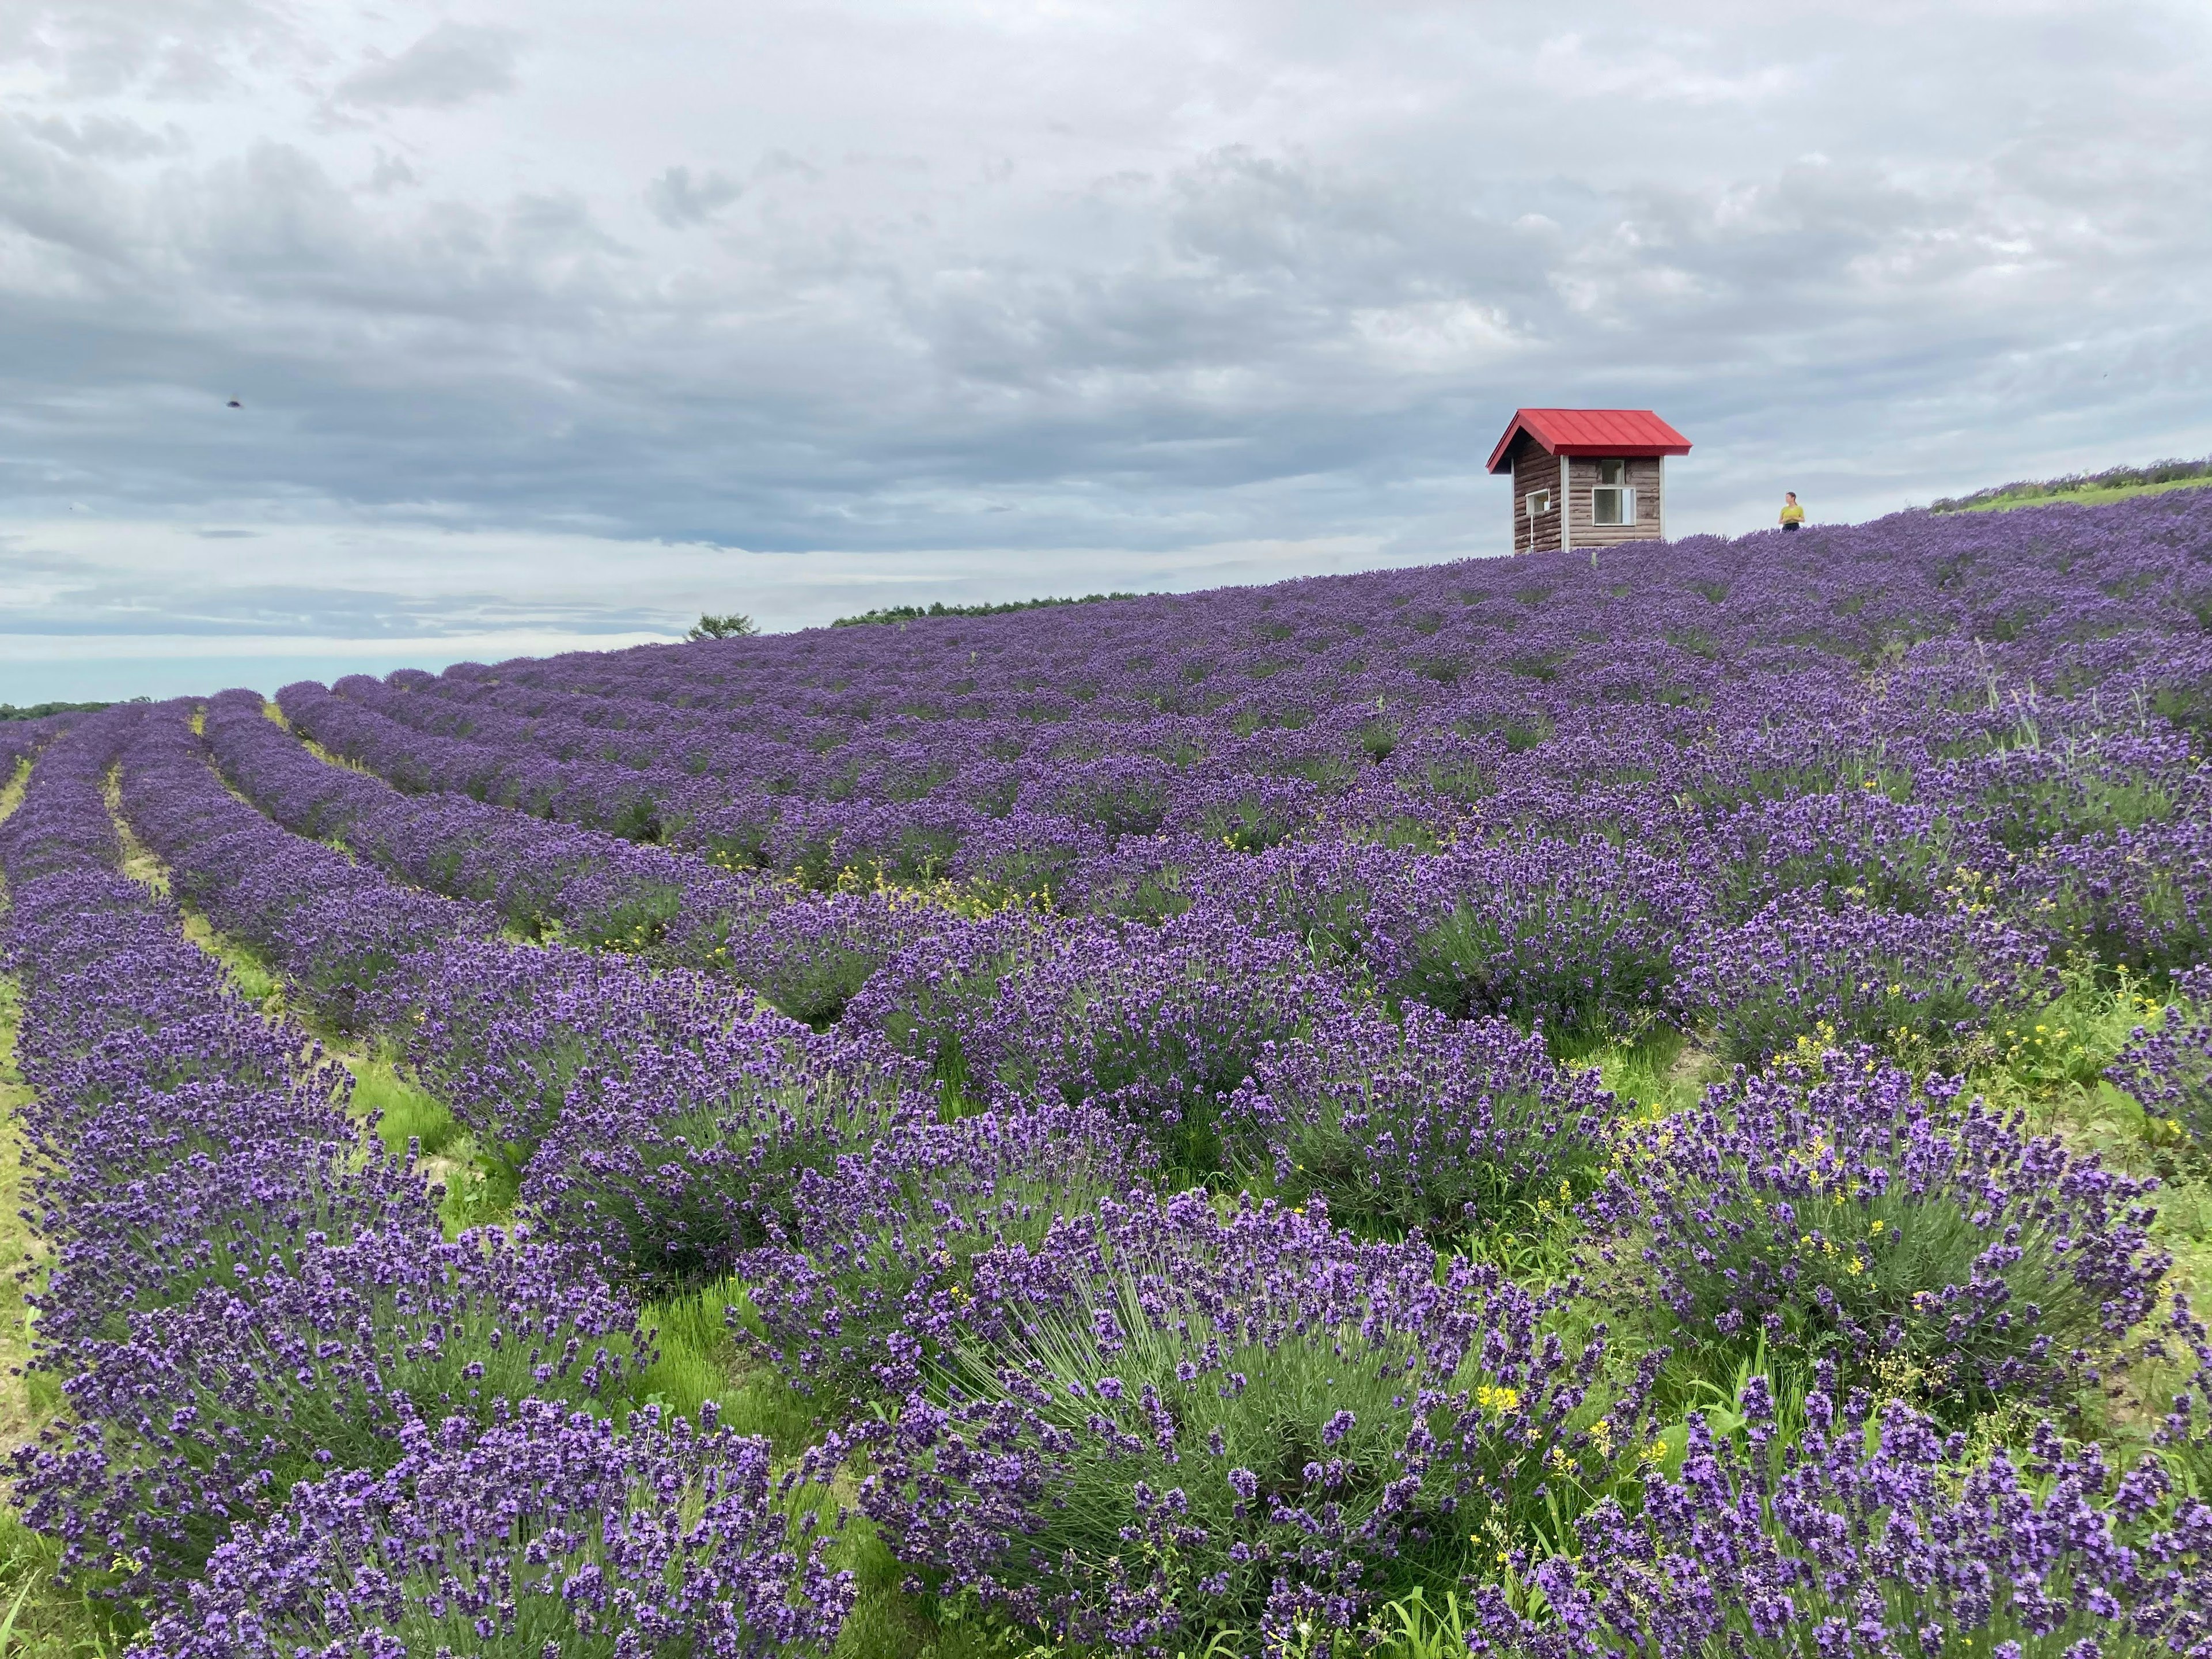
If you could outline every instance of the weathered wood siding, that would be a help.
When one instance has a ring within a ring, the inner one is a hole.
[[[1662,461],[1655,458],[1630,458],[1626,464],[1626,483],[1636,490],[1636,520],[1632,525],[1600,526],[1595,521],[1593,493],[1598,483],[1598,459],[1576,457],[1569,461],[1569,494],[1571,544],[1575,550],[1658,538],[1662,535]],[[1547,459],[1556,471],[1558,462],[1548,456]]]
[[[1516,554],[1556,550],[1561,545],[1560,465],[1559,458],[1548,453],[1525,434],[1517,440],[1513,452],[1512,547]],[[1531,520],[1526,507],[1527,497],[1544,489],[1551,491],[1553,499],[1551,511]]]

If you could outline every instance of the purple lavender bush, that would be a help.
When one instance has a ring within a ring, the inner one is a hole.
[[[1924,1064],[1954,1066],[1972,1058],[1995,1021],[2026,1016],[2056,995],[2059,985],[2039,947],[2022,933],[1990,916],[1956,909],[1912,915],[1872,908],[1853,902],[1823,906],[1814,895],[1800,892],[1776,899],[1738,926],[1716,930],[1701,940],[1682,987],[1683,999],[1710,1019],[1723,1057],[1756,1063],[1785,1053],[1808,1036],[1825,1044],[1869,1042]]]
[[[1596,1473],[1602,1455],[1583,1424],[1603,1343],[1573,1352],[1547,1326],[1557,1298],[1530,1295],[1493,1271],[1438,1260],[1425,1245],[1359,1244],[1311,1212],[1244,1202],[1224,1218],[1200,1193],[1164,1201],[1143,1195],[1055,1224],[1038,1247],[1004,1246],[976,1259],[972,1292],[930,1310],[913,1334],[935,1354],[930,1379],[876,1437],[875,1465],[860,1500],[898,1559],[938,1595],[971,1598],[1056,1640],[1167,1651],[1198,1650],[1224,1630],[1272,1643],[1304,1621],[1340,1629],[1432,1562],[1456,1560],[1462,1538],[1492,1518],[1524,1523],[1545,1480]]]
[[[1071,818],[1018,810],[975,824],[951,866],[951,873],[994,900],[1051,906],[1075,883],[1082,866],[1108,852],[1111,839],[1101,830]]]
[[[2007,1394],[2047,1397],[2081,1378],[2153,1309],[2169,1258],[2149,1245],[2151,1182],[2121,1176],[1973,1100],[1960,1105],[1957,1082],[1914,1077],[1863,1049],[1827,1053],[1811,1073],[1736,1077],[1711,1091],[1700,1107],[1636,1130],[1589,1211],[1620,1242],[1607,1249],[1641,1266],[1624,1294],[1654,1310],[1660,1339],[1696,1351],[1746,1349],[1760,1340],[1777,1356],[1834,1359],[1850,1376],[1870,1378],[1886,1364],[1948,1413],[1978,1408]]]
[[[805,1030],[718,976],[684,970],[659,971],[625,956],[556,946],[526,951],[465,938],[416,957],[368,1006],[405,1069],[476,1138],[479,1151],[519,1178],[575,1092],[587,1110],[599,1090],[637,1078],[641,1066],[661,1075],[687,1056],[695,1083],[727,1076],[733,1085],[757,1078],[806,1038]]]
[[[945,1092],[947,1107],[954,1115],[969,1106],[971,1095],[989,1095],[993,1057],[987,1052],[971,1056],[971,1050],[1009,981],[1026,976],[1073,926],[1018,906],[971,921],[951,921],[902,951],[867,981],[848,1007],[842,1023],[855,1030],[878,1036],[892,1050],[928,1068]]]
[[[832,1167],[803,1171],[793,1191],[783,1236],[739,1257],[761,1350],[802,1394],[898,1400],[919,1384],[925,1353],[910,1332],[973,1298],[977,1261],[992,1252],[1038,1245],[1063,1215],[1086,1213],[1154,1174],[1151,1151],[1132,1127],[1094,1109],[1047,1106],[1032,1112],[986,1110],[949,1123],[905,1121],[863,1152],[841,1154]],[[742,1338],[754,1339],[752,1325],[732,1322]]]
[[[2158,1029],[2138,1028],[2106,1074],[2114,1084],[2131,1093],[2151,1117],[2166,1119],[2200,1141],[2212,1139],[2212,963],[2178,976]]]
[[[1024,975],[1000,981],[998,997],[961,1038],[968,1073],[990,1079],[994,1100],[1007,1103],[1039,1097],[1097,1106],[1145,1127],[1171,1178],[1203,1181],[1225,1167],[1219,1116],[1232,1093],[1251,1075],[1266,1046],[1359,1006],[1365,999],[1344,976],[1316,966],[1296,941],[1255,937],[1212,912],[1193,911],[1154,928],[1095,927],[1056,933]]]
[[[943,912],[909,895],[896,891],[813,894],[763,915],[725,915],[695,933],[675,956],[678,962],[726,975],[751,988],[788,1017],[823,1030],[837,1020],[869,979],[907,946],[934,933],[951,920]]]
[[[1653,1659],[1698,1659],[1717,1653],[1792,1659],[1808,1651],[1857,1659],[1966,1651],[2041,1658],[2202,1654],[2212,1638],[2212,1508],[2193,1498],[2173,1502],[2172,1481],[2154,1459],[2117,1478],[2097,1448],[2069,1445],[2046,1423],[2023,1458],[2001,1449],[1978,1466],[1960,1464],[1964,1441],[1898,1400],[1879,1409],[1862,1393],[1839,1408],[1825,1389],[1807,1399],[1803,1429],[1785,1440],[1766,1378],[1747,1389],[1741,1438],[1716,1437],[1702,1413],[1692,1414],[1680,1476],[1648,1481],[1635,1514],[1607,1498],[1579,1519],[1573,1547],[1522,1568],[1541,1603],[1516,1609],[1498,1585],[1477,1587],[1467,1646],[1480,1659],[1589,1659],[1633,1654]]]
[[[934,1119],[937,1103],[908,1066],[874,1046],[817,1038],[799,1045],[773,1042],[740,1057],[725,1047],[708,1064],[698,1051],[632,1047],[622,1076],[589,1074],[571,1089],[559,1119],[536,1151],[520,1187],[520,1206],[550,1237],[575,1245],[619,1279],[654,1295],[702,1286],[730,1273],[740,1252],[793,1231],[796,1189],[809,1174],[833,1170],[846,1155],[864,1154],[902,1125]]]
[[[1337,1222],[1368,1236],[1396,1237],[1419,1231],[1443,1239],[1524,1221],[1526,1206],[1540,1196],[1571,1209],[1607,1161],[1616,1107],[1592,1071],[1568,1072],[1551,1060],[1540,1030],[1528,1036],[1502,1018],[1455,1021],[1413,1004],[1401,1026],[1369,1012],[1317,1021],[1313,1030],[1267,1047],[1224,1112],[1233,1164],[1248,1186],[1294,1204],[1320,1197]]]
[[[1977,837],[1978,825],[1920,802],[1894,800],[1869,779],[1860,788],[1751,802],[1715,822],[1708,834],[1717,909],[1732,921],[1745,920],[1777,901],[1802,894],[1825,904],[1856,903],[1882,911],[1917,915],[1951,908],[1961,883],[2000,866],[2002,852]]]
[[[152,1659],[290,1659],[298,1654],[392,1656],[465,1652],[495,1659],[602,1659],[675,1651],[704,1659],[763,1659],[830,1651],[855,1599],[852,1576],[829,1565],[839,1529],[820,1524],[835,1444],[778,1474],[767,1441],[719,1428],[710,1409],[700,1426],[641,1413],[626,1431],[544,1401],[526,1401],[487,1430],[459,1419],[407,1425],[401,1458],[385,1472],[346,1471],[299,1487],[270,1522],[238,1528],[212,1555],[204,1575],[133,1649]]]
[[[65,1563],[126,1571],[139,1587],[192,1576],[233,1522],[268,1515],[294,1482],[329,1468],[379,1468],[396,1457],[405,1424],[456,1413],[487,1424],[522,1400],[582,1403],[619,1394],[648,1353],[634,1309],[562,1253],[490,1234],[466,1235],[450,1245],[417,1235],[362,1233],[343,1245],[308,1242],[294,1260],[251,1273],[244,1262],[180,1305],[134,1312],[119,1340],[76,1344],[82,1368],[64,1384],[71,1414],[16,1457],[17,1494],[29,1523],[64,1540]]]
[[[1389,929],[1397,945],[1383,976],[1395,992],[1458,1017],[1498,1014],[1528,1026],[1540,1020],[1556,1036],[1627,1028],[1676,1017],[1675,987],[1682,935],[1704,912],[1703,890],[1672,862],[1594,837],[1577,843],[1538,840],[1505,846],[1476,845],[1431,861],[1410,876],[1401,903],[1410,914]]]

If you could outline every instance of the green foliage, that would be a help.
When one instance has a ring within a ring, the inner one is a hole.
[[[441,1157],[452,1152],[465,1137],[462,1127],[444,1103],[399,1073],[392,1057],[380,1053],[353,1063],[354,1081],[351,1105],[364,1118],[374,1114],[378,1137],[393,1155],[403,1154],[412,1140],[424,1157]]]
[[[547,938],[556,933],[562,941],[596,949],[611,949],[632,952],[647,950],[662,940],[682,909],[684,894],[675,883],[640,883],[618,888],[601,906],[573,917],[558,927],[541,930]]]
[[[766,1435],[783,1455],[798,1454],[816,1438],[815,1410],[777,1375],[751,1357],[733,1333],[753,1323],[745,1287],[735,1279],[725,1278],[677,1296],[647,1304],[644,1320],[653,1339],[653,1361],[632,1379],[632,1398],[638,1407],[656,1404],[696,1422],[702,1406],[710,1401],[717,1404],[720,1425],[738,1433]]]
[[[1585,1035],[1559,1039],[1551,1045],[1563,1063],[1595,1067],[1604,1087],[1624,1101],[1632,1101],[1649,1113],[1664,1115],[1692,1106],[1723,1070],[1717,1057],[1708,1051],[1691,1048],[1686,1034],[1670,1026],[1656,1024],[1639,1036],[1617,1039]]]
[[[834,628],[870,625],[902,624],[913,621],[939,617],[987,617],[1037,609],[1149,597],[1137,592],[1119,591],[1079,597],[1042,598],[1019,601],[948,605],[938,601],[926,606],[906,605],[880,607],[854,616],[836,618],[830,625]]]
[[[756,636],[761,630],[749,614],[733,612],[725,615],[702,614],[698,623],[687,632],[686,640],[694,642],[708,639],[719,640]]]
[[[1662,1007],[1676,973],[1671,942],[1650,924],[1642,906],[1532,886],[1514,896],[1516,908],[1462,902],[1415,939],[1410,965],[1390,988],[1399,997],[1418,1000],[1457,1018],[1498,1012],[1526,1025],[1544,1019],[1548,1039],[1556,1044],[1604,1031],[1620,1009]]]
[[[56,1582],[63,1547],[60,1540],[30,1530],[12,1511],[0,1511],[0,1659],[110,1659],[123,1653],[142,1623],[131,1606],[100,1594],[102,1584],[97,1575],[79,1575],[65,1586]]]
[[[2152,489],[2212,483],[2212,456],[2200,460],[2165,459],[2141,466],[2120,465],[2092,473],[2076,473],[2044,481],[2018,481],[1981,489],[1962,496],[1941,498],[1931,503],[1935,513],[1996,510],[2069,500],[2094,505]]]
[[[55,701],[22,706],[0,702],[0,721],[20,720],[27,721],[69,713],[94,713],[116,705],[111,702],[62,702]],[[126,700],[132,702],[147,702],[149,698],[141,696]]]
[[[1089,1311],[1052,1310],[1007,1340],[948,1355],[946,1382],[969,1401],[1018,1402],[1028,1410],[1007,1413],[1008,1453],[1046,1459],[1059,1498],[995,1565],[1001,1585],[1090,1603],[1115,1583],[1170,1584],[1188,1622],[1176,1638],[1186,1652],[1255,1652],[1270,1592],[1309,1534],[1289,1517],[1302,1501],[1310,1504],[1309,1465],[1329,1459],[1328,1515],[1352,1535],[1340,1547],[1364,1567],[1359,1590],[1385,1598],[1452,1582],[1471,1526],[1520,1544],[1550,1516],[1545,1486],[1600,1478],[1594,1448],[1571,1458],[1568,1429],[1538,1401],[1498,1384],[1474,1354],[1449,1376],[1424,1371],[1418,1343],[1382,1322],[1348,1319],[1307,1339],[1263,1342],[1194,1313],[1161,1330],[1145,1309],[1152,1292],[1125,1268],[1115,1285],[1120,1340],[1108,1346]],[[1387,1523],[1362,1547],[1362,1525],[1381,1513],[1408,1435],[1418,1419],[1464,1451],[1439,1460],[1414,1504],[1422,1516],[1401,1539]],[[1137,1507],[1133,1493],[1177,1492],[1176,1509]],[[1234,1481],[1249,1474],[1257,1498],[1242,1498]],[[1119,1382],[1115,1398],[1099,1391],[1102,1377]],[[1437,1403],[1434,1389],[1458,1404]]]

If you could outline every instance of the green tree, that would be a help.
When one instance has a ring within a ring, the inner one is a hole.
[[[743,613],[731,613],[721,616],[702,613],[697,624],[689,630],[686,639],[695,641],[708,639],[724,639],[755,636],[760,632],[758,626],[750,616]]]

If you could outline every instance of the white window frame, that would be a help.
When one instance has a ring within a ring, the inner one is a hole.
[[[1598,460],[1596,466],[1598,482],[1593,486],[1591,512],[1593,526],[1607,528],[1632,527],[1637,523],[1636,488],[1626,482],[1628,474],[1626,459],[1607,459]],[[1602,498],[1613,496],[1619,517],[1608,519],[1603,515],[1600,504]],[[1608,466],[1618,467],[1621,482],[1617,484],[1603,482]]]

